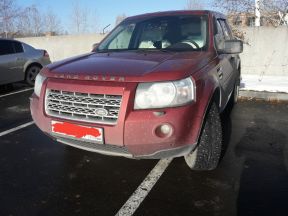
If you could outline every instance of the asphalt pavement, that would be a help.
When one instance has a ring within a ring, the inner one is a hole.
[[[207,172],[190,171],[183,158],[174,159],[153,187],[133,215],[157,215],[174,216],[178,215],[205,216],[215,215],[224,216],[234,216],[267,215],[288,216],[288,103],[276,104],[251,101],[242,101],[237,104],[231,112],[226,112],[222,116],[225,138],[225,142],[222,161],[216,170]],[[57,143],[46,136],[35,125],[31,125],[0,136],[0,216],[69,215],[115,215],[143,181],[158,162],[157,160],[134,160],[117,157],[105,156],[76,149]],[[29,97],[33,92],[28,86],[17,86],[12,89],[0,90],[0,133],[32,121],[29,109]]]

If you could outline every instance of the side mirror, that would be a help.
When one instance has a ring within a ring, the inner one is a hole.
[[[99,45],[99,43],[94,43],[92,46],[92,52],[96,50]]]
[[[238,54],[243,52],[243,42],[241,40],[237,40],[233,39],[235,40],[226,40],[224,43],[224,49],[219,51],[222,53],[227,54]]]

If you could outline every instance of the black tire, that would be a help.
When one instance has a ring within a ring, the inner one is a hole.
[[[36,77],[39,72],[40,72],[41,68],[40,66],[36,65],[32,65],[31,67],[30,65],[26,71],[25,80],[28,85],[33,86],[34,86],[35,80]]]
[[[201,133],[198,145],[193,151],[184,157],[187,164],[192,170],[212,170],[216,168],[219,162],[221,154],[222,146],[222,129],[220,117],[218,108],[215,102],[213,102],[210,107],[207,114],[206,118],[204,122],[202,133]]]

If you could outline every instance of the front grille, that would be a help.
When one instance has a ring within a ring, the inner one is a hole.
[[[46,93],[45,104],[45,110],[48,115],[61,118],[82,121],[87,122],[109,124],[116,124],[118,119],[122,99],[122,95],[93,94],[89,93],[72,92],[57,90],[47,89]]]

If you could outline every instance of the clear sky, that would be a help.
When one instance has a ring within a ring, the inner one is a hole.
[[[170,10],[179,10],[184,9],[186,4],[187,0],[93,0],[77,0],[79,5],[83,8],[88,11],[90,23],[94,23],[90,20],[98,20],[97,25],[99,30],[103,29],[103,27],[109,24],[111,24],[113,28],[116,16],[124,13],[128,16],[144,13],[151,12]],[[16,3],[20,6],[24,7],[28,6],[33,5],[37,6],[40,11],[44,12],[50,8],[60,19],[62,25],[64,29],[69,31],[69,26],[70,24],[69,17],[71,17],[72,5],[75,0],[16,0]],[[211,0],[198,0],[204,5],[204,9],[213,9],[211,4]],[[90,25],[89,29],[93,29]]]

